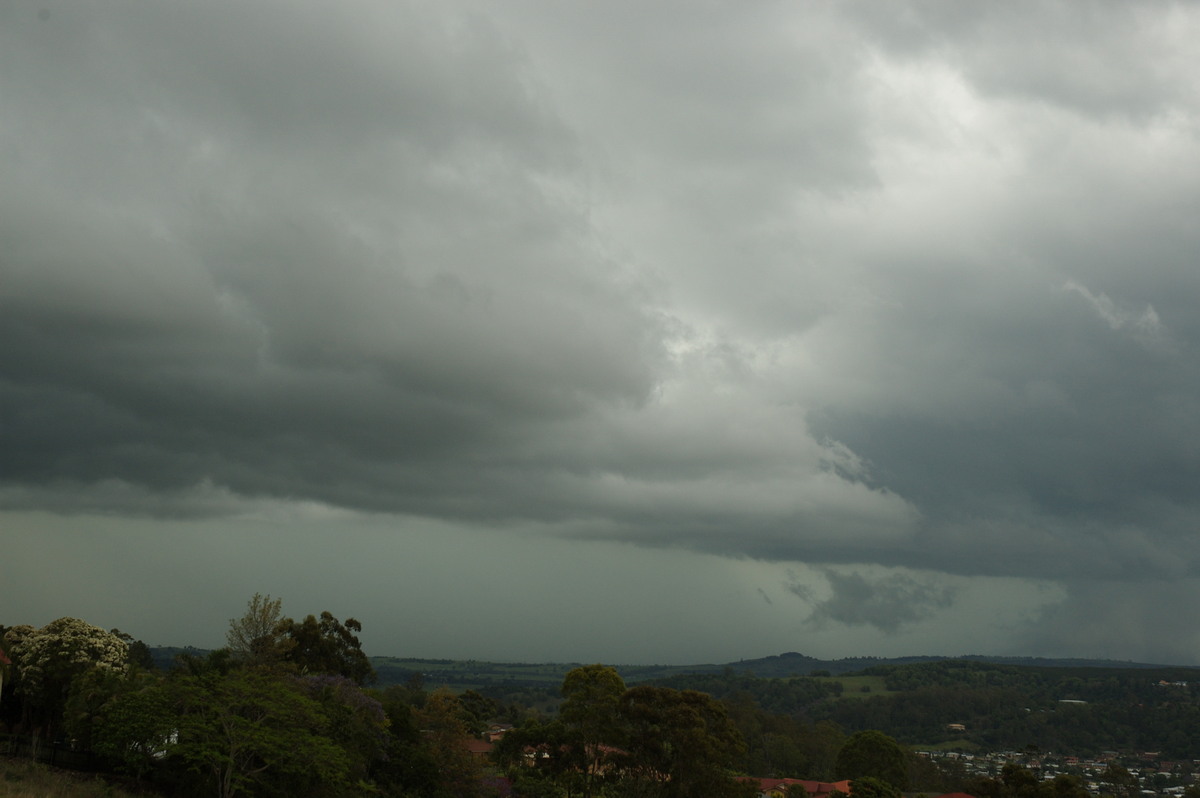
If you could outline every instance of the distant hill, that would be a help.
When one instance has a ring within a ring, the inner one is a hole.
[[[858,657],[824,660],[793,651],[766,657],[725,663],[684,665],[615,665],[628,684],[671,678],[689,674],[709,674],[730,671],[765,678],[785,678],[822,673],[835,676],[856,673],[872,668],[957,660],[1025,667],[1059,668],[1165,669],[1171,666],[1110,660],[1041,658],[970,655],[960,657],[918,656],[888,658],[876,657]],[[558,687],[567,672],[583,663],[508,663],[474,660],[425,659],[375,656],[370,658],[379,678],[379,687],[405,683],[415,678],[431,687],[446,685],[454,688],[515,687]],[[169,668],[181,653],[204,658],[209,651],[191,647],[151,647],[151,653],[159,668]]]
[[[723,666],[741,672],[749,672],[764,678],[774,678],[809,675],[814,671],[826,671],[833,675],[853,673],[884,665],[903,665],[950,660],[963,660],[995,664],[1047,668],[1103,668],[1126,669],[1161,669],[1170,667],[1165,665],[1098,659],[1018,657],[976,655],[967,655],[958,657],[936,656],[917,656],[890,658],[868,657],[858,657],[833,660],[821,660],[794,652],[790,652],[751,660],[743,660]],[[711,666],[701,666],[706,669]]]
[[[720,664],[674,665],[614,665],[628,685],[644,683],[703,692],[716,698],[744,702],[748,697],[761,711],[814,724],[828,722],[848,732],[878,728],[910,747],[997,751],[1029,748],[1091,756],[1103,751],[1161,752],[1166,759],[1193,760],[1200,754],[1200,669],[1109,660],[971,656],[863,657],[824,660],[793,652]],[[559,689],[566,673],[584,663],[498,663],[489,661],[372,657],[380,688],[408,684],[430,691],[444,686],[456,691],[475,690],[504,706],[526,707],[551,715],[560,703]],[[180,654],[204,657],[203,649],[156,649],[151,653],[165,666]]]
[[[863,657],[824,660],[793,652],[766,657],[715,664],[673,665],[614,665],[628,684],[667,679],[690,674],[715,674],[729,671],[764,678],[785,678],[821,674],[837,676],[855,673],[884,666],[902,666],[951,660],[1025,667],[1075,669],[1082,668],[1135,669],[1167,669],[1172,666],[1106,660],[1017,657],[994,657],[975,655],[961,657],[919,656],[889,658]],[[478,689],[494,687],[557,688],[567,672],[582,663],[497,663],[474,660],[430,660],[414,658],[371,657],[381,685],[405,683],[417,675],[426,685]]]
[[[169,670],[174,667],[178,657],[185,655],[201,658],[207,657],[211,650],[192,647],[158,646],[150,646],[150,653],[156,667],[162,670]]]

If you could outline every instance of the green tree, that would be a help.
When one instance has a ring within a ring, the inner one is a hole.
[[[456,696],[448,690],[441,689],[431,694],[417,714],[417,719],[438,774],[438,788],[434,795],[470,798],[484,795],[482,768],[467,748],[467,742],[470,736],[463,709]]]
[[[350,777],[361,781],[367,779],[373,763],[385,756],[388,745],[387,717],[380,702],[364,693],[357,684],[343,676],[331,674],[321,674],[300,678],[299,683],[306,695],[318,702],[327,721],[326,735],[345,751],[349,759]]]
[[[228,798],[242,792],[261,791],[268,783],[276,789],[288,784],[294,793],[311,795],[336,794],[347,785],[349,763],[346,753],[327,736],[328,722],[317,702],[306,696],[291,681],[257,670],[234,670],[225,675],[181,676],[172,682],[173,699],[180,714],[178,740],[171,748],[171,754],[195,772],[210,775],[219,798]]]
[[[1011,762],[1004,765],[1001,771],[1000,779],[1003,795],[1007,798],[1038,798],[1040,783],[1036,776],[1025,768]]]
[[[458,695],[458,699],[464,714],[464,719],[472,733],[478,734],[486,730],[489,724],[500,712],[498,702],[493,699],[486,697],[474,690],[469,689]]]
[[[578,792],[574,788],[581,779],[577,761],[571,754],[571,745],[560,718],[556,718],[548,722],[529,718],[520,726],[509,731],[496,743],[492,753],[492,761],[512,780],[517,795],[546,796],[574,795]]]
[[[287,651],[288,639],[280,627],[283,621],[282,610],[282,599],[273,599],[256,592],[247,604],[246,612],[240,618],[230,619],[226,639],[228,648],[234,660],[241,664],[252,666],[269,666],[281,660]]]
[[[851,788],[854,798],[901,798],[902,793],[899,789],[887,781],[867,776],[853,780]]]
[[[95,752],[119,762],[122,768],[132,773],[140,780],[165,754],[176,739],[179,721],[166,686],[157,680],[138,689],[113,695],[104,705],[93,731],[92,747]]]
[[[1051,781],[1041,781],[1027,769],[1013,763],[1006,763],[1002,769],[998,779],[978,778],[965,781],[960,790],[984,798],[1088,798],[1088,793],[1078,776],[1067,774],[1059,774]]]
[[[129,645],[129,652],[128,661],[131,667],[146,671],[152,671],[158,669],[154,660],[150,649],[144,641],[140,640],[134,640]]]
[[[110,670],[93,669],[73,678],[64,707],[61,727],[69,736],[74,746],[89,750],[93,744],[93,730],[97,720],[103,716],[104,708],[115,696],[133,689],[133,684],[126,674]]]
[[[155,670],[156,666],[148,646],[142,640],[136,640],[133,636],[114,627],[110,632],[125,642],[128,648],[127,662],[130,668],[145,670]]]
[[[854,780],[869,777],[880,779],[904,791],[908,785],[907,755],[904,748],[891,737],[877,730],[868,730],[856,733],[849,738],[838,753],[835,764],[835,774],[837,778]]]
[[[1089,794],[1080,777],[1076,775],[1060,773],[1056,775],[1050,783],[1043,783],[1042,788],[1044,798],[1089,798]]]
[[[388,722],[384,756],[373,764],[372,774],[387,795],[433,795],[439,788],[440,778],[438,766],[421,731],[411,703],[412,696],[406,688],[395,686],[383,691],[382,703]]]
[[[683,798],[687,796],[714,796],[741,795],[746,788],[732,778],[729,767],[744,750],[743,740],[722,705],[706,694],[695,691],[649,686],[638,686],[625,691],[620,700],[621,717],[626,728],[625,753],[616,760],[623,765],[626,791],[632,794]]]
[[[605,777],[610,748],[621,742],[620,700],[627,688],[616,669],[600,664],[577,667],[566,674],[561,689],[563,699],[559,713],[568,753],[580,777],[583,798],[590,798]]]
[[[320,620],[310,614],[300,623],[287,618],[279,624],[278,631],[290,642],[282,658],[298,667],[302,673],[315,673],[337,674],[350,679],[361,685],[374,683],[376,676],[370,661],[362,651],[360,641],[355,633],[361,632],[361,623],[350,617],[343,623],[326,611],[321,613]]]
[[[1120,798],[1137,798],[1140,792],[1140,786],[1136,777],[1125,768],[1115,762],[1111,762],[1100,776],[1100,780],[1111,788],[1112,794]]]

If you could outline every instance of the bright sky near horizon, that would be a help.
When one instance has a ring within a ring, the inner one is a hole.
[[[0,624],[43,623],[70,614],[157,644],[215,646],[255,591],[283,598],[285,613],[358,617],[368,654],[531,661],[715,663],[794,650],[819,657],[977,654],[1091,657],[1200,664],[1200,490],[1200,4],[1192,2],[655,2],[210,0],[194,3],[16,0],[0,8]]]

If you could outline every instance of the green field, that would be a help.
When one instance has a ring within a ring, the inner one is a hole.
[[[883,695],[893,695],[894,691],[888,691],[884,678],[880,676],[873,676],[858,675],[850,676],[816,677],[820,681],[826,683],[840,683],[842,687],[841,698],[846,699],[866,698]]]

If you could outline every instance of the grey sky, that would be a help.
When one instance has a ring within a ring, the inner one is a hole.
[[[1198,662],[1200,634],[1178,606],[1200,599],[1200,361],[1200,272],[1200,7],[1193,3],[880,3],[222,2],[20,2],[0,4],[0,500],[2,623],[43,623],[68,613],[160,643],[214,645],[254,591],[279,595],[290,615],[328,610],[361,618],[370,653],[488,658],[674,662],[736,659],[796,650],[815,655],[996,653]]]

